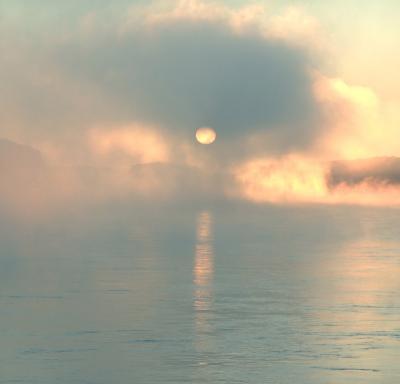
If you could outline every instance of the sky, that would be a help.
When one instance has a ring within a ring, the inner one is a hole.
[[[51,0],[0,0],[0,170],[0,204],[18,210],[41,210],[82,201],[126,199],[186,200],[207,199],[236,199],[258,203],[329,203],[398,204],[399,164],[393,159],[375,162],[374,157],[400,157],[398,130],[400,120],[399,36],[397,26],[400,3],[393,0],[360,2],[356,0],[320,1],[217,1],[187,0],[169,1],[87,0],[63,2]],[[195,139],[196,128],[213,127],[218,139],[211,145],[200,145]]]

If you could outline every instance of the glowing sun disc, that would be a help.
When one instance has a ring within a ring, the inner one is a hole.
[[[216,133],[214,129],[210,127],[201,127],[196,130],[196,138],[199,143],[204,144],[212,144],[216,139],[217,134]]]

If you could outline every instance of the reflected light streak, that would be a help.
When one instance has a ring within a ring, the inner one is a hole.
[[[367,232],[363,237],[344,245],[342,249],[329,255],[314,266],[314,271],[319,281],[317,285],[312,285],[312,296],[313,318],[309,334],[310,338],[309,342],[325,349],[326,353],[320,356],[321,366],[329,365],[338,370],[351,371],[355,368],[362,370],[383,370],[390,369],[398,364],[398,355],[390,348],[383,348],[383,339],[391,346],[396,347],[396,339],[392,336],[397,333],[398,315],[396,309],[399,285],[398,278],[400,271],[400,266],[397,251],[400,244],[396,241],[389,241],[377,238]],[[335,354],[337,362],[333,363],[327,351]]]
[[[194,266],[193,269],[193,276],[194,292],[193,303],[195,319],[195,330],[196,336],[195,345],[197,352],[205,352],[209,350],[210,346],[207,336],[212,331],[212,327],[210,323],[210,312],[212,308],[213,296],[212,287],[214,271],[214,260],[213,237],[212,229],[213,225],[213,219],[211,213],[207,211],[203,211],[198,214],[197,219],[197,228]]]
[[[334,314],[330,312],[320,314],[322,322],[330,321],[334,323],[338,331],[342,331],[344,340],[350,343],[355,336],[363,333],[392,331],[393,319],[390,312],[382,313],[382,308],[390,307],[390,303],[393,299],[398,288],[398,276],[400,272],[400,266],[398,262],[398,256],[395,252],[398,247],[398,243],[369,238],[364,238],[351,243],[346,246],[322,265],[318,265],[316,270],[323,275],[326,283],[329,288],[323,302],[329,302]]]

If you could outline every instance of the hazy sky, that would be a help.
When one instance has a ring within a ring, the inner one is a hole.
[[[399,36],[396,23],[400,5],[397,1],[267,1],[260,2],[183,0],[179,1],[108,1],[0,0],[0,83],[0,137],[39,151],[47,168],[68,167],[69,177],[60,181],[58,171],[56,185],[62,184],[79,196],[95,180],[106,190],[112,189],[117,194],[135,189],[158,196],[161,192],[176,193],[182,180],[195,179],[190,190],[205,190],[212,195],[237,195],[255,200],[278,200],[295,198],[325,200],[327,191],[325,162],[333,160],[400,155],[400,145],[398,141],[399,112]],[[200,126],[211,126],[217,131],[217,141],[208,147],[195,143],[194,132]],[[87,167],[98,176],[87,177]],[[14,167],[25,169],[24,165],[14,161]],[[11,168],[9,174],[21,174]]]

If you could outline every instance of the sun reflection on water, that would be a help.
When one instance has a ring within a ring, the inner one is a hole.
[[[213,219],[212,214],[208,211],[201,211],[197,217],[195,257],[193,271],[193,279],[194,289],[193,302],[195,321],[195,346],[197,351],[205,353],[211,348],[211,341],[208,336],[212,333],[211,313],[213,302],[213,291],[214,259],[213,236]]]

